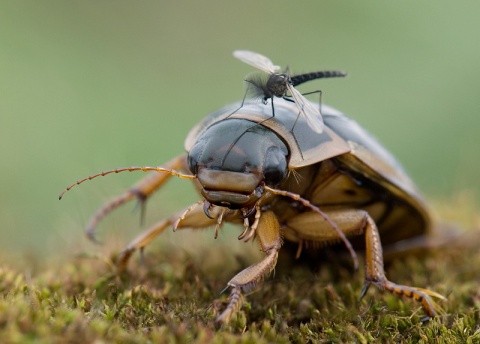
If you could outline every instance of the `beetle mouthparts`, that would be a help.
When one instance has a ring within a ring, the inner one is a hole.
[[[210,190],[223,191],[231,193],[244,194],[251,194],[260,182],[260,178],[256,175],[252,173],[244,173],[228,171],[215,170],[203,169],[199,169],[197,176],[204,189]]]
[[[237,209],[242,208],[251,203],[252,197],[251,195],[246,195],[233,192],[221,191],[215,191],[203,189],[201,192],[205,199],[209,202],[215,205],[223,207],[227,207],[231,209]]]

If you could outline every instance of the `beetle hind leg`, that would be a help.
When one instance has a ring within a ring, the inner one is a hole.
[[[279,251],[282,245],[282,240],[280,232],[280,226],[276,216],[272,211],[267,211],[260,216],[258,227],[256,234],[262,250],[266,255],[262,260],[248,267],[240,272],[228,282],[228,287],[233,287],[229,299],[229,303],[223,312],[217,317],[216,322],[227,323],[231,316],[240,305],[242,298],[242,292],[247,293],[251,291],[256,287],[258,283],[266,277],[272,272],[276,265]]]
[[[388,280],[385,275],[383,263],[383,256],[379,233],[377,228],[372,218],[366,213],[365,237],[366,235],[366,268],[365,285],[360,296],[363,297],[371,284],[375,284],[379,288],[401,296],[405,296],[413,299],[421,303],[427,315],[427,319],[437,315],[437,309],[440,309],[433,300],[432,297],[440,298],[444,300],[446,298],[435,292],[425,289],[407,286],[394,283]]]
[[[428,317],[434,317],[440,309],[432,298],[446,299],[441,295],[432,291],[424,289],[396,284],[388,280],[384,271],[383,251],[378,230],[374,221],[366,211],[352,209],[350,210],[330,210],[325,212],[332,221],[336,223],[340,230],[347,236],[351,236],[364,234],[366,243],[365,258],[366,256],[365,285],[361,294],[361,298],[365,295],[370,285],[374,284],[379,288],[401,296],[407,296],[421,303]],[[306,212],[289,219],[286,223],[287,228],[293,229],[293,232],[286,231],[286,238],[293,237],[294,241],[301,243],[304,240],[315,242],[324,243],[333,242],[338,239],[325,222],[319,220],[315,213],[311,212]]]

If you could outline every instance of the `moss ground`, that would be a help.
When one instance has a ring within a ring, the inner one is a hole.
[[[360,302],[359,297],[363,284],[363,270],[353,273],[348,265],[336,263],[323,265],[319,271],[312,272],[306,268],[280,269],[256,291],[247,296],[246,301],[227,326],[217,326],[213,320],[226,305],[228,293],[218,295],[230,278],[245,264],[240,258],[236,264],[226,263],[225,257],[231,255],[228,246],[206,247],[191,254],[179,249],[149,250],[142,265],[137,258],[131,260],[128,274],[117,275],[112,262],[116,254],[73,258],[63,263],[44,268],[32,275],[7,265],[0,265],[0,337],[2,343],[102,343],[111,342],[134,343],[289,343],[351,343],[480,343],[480,289],[478,285],[480,268],[479,236],[469,230],[459,241],[420,257],[408,256],[387,265],[387,275],[397,283],[428,288],[447,296],[447,301],[438,301],[443,310],[439,316],[425,323],[420,322],[425,313],[417,302],[380,291],[372,287]]]

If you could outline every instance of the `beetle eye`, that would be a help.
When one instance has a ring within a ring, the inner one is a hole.
[[[197,144],[189,151],[187,162],[188,162],[188,166],[192,174],[196,175],[198,171],[198,167],[199,159],[201,156],[204,146],[203,142],[197,142]]]
[[[264,166],[263,171],[266,184],[276,185],[280,183],[285,177],[287,168],[287,164],[286,157],[282,150],[277,147],[271,147],[267,152],[266,157],[264,162]]]

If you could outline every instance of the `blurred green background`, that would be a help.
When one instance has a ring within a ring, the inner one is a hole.
[[[73,189],[60,203],[56,198],[62,189],[79,178],[107,169],[135,165],[158,165],[183,152],[183,141],[189,129],[210,112],[243,96],[243,76],[253,69],[233,58],[232,50],[249,49],[264,54],[281,66],[288,64],[295,73],[326,69],[343,69],[349,71],[349,78],[311,82],[300,90],[323,89],[323,102],[339,109],[354,118],[385,144],[405,166],[427,198],[446,200],[465,189],[478,195],[480,107],[479,97],[480,83],[480,1],[302,1],[232,1],[0,1],[0,155],[2,160],[0,186],[0,249],[6,257],[48,257],[88,247],[82,231],[89,217],[100,204],[142,177],[141,173],[105,177]],[[197,200],[188,181],[174,180],[148,205],[147,224]],[[100,225],[101,237],[120,239],[127,230],[131,238],[139,228],[138,215],[127,206]]]

